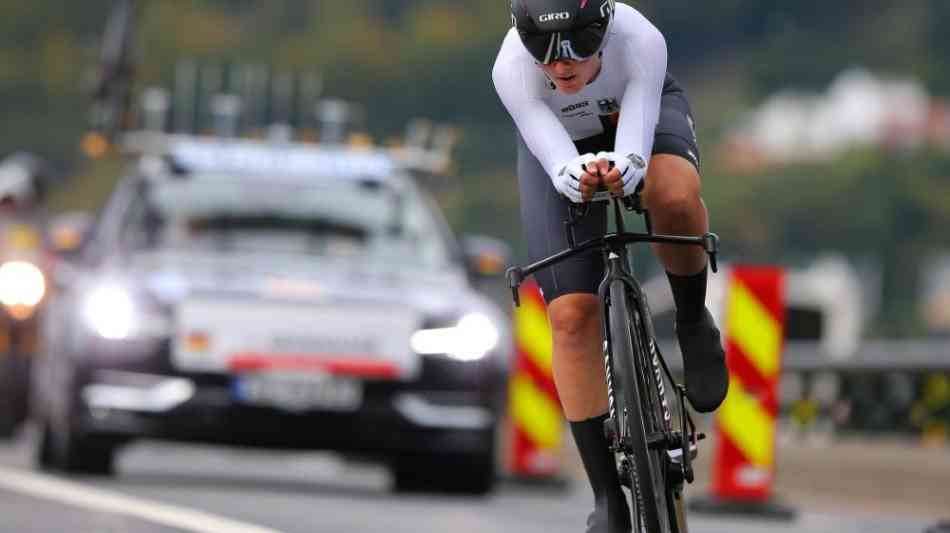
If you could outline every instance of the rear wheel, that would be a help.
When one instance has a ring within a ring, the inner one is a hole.
[[[444,492],[481,495],[491,491],[496,480],[494,453],[482,453],[480,454],[440,454],[420,456],[408,456],[400,458],[396,461],[393,469],[396,490],[407,492]]]
[[[648,362],[647,353],[633,329],[632,316],[633,309],[627,297],[626,284],[616,279],[610,286],[610,298],[609,321],[611,357],[611,373],[619,388],[619,395],[615,391],[616,409],[622,436],[627,446],[625,453],[633,464],[623,474],[628,476],[634,500],[633,521],[638,532],[653,533],[666,533],[671,531],[666,492],[665,464],[657,459],[662,456],[649,447],[646,436],[652,425],[645,417],[641,407],[651,405],[645,400],[650,391],[641,390],[641,382],[638,378],[638,367],[635,361]]]

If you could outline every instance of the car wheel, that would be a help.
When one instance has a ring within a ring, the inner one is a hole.
[[[397,460],[394,467],[395,487],[397,491],[410,492],[443,492],[479,495],[490,493],[496,480],[494,453],[484,453],[482,454],[444,454],[425,456],[404,457]]]
[[[94,436],[84,435],[72,427],[58,428],[47,422],[43,424],[36,454],[36,460],[39,468],[56,470],[69,474],[80,474],[102,476],[110,476],[114,474],[115,453],[117,445],[109,439]]]
[[[5,398],[0,400],[0,440],[7,440],[13,438],[16,432],[17,426],[10,404]]]
[[[43,424],[40,429],[40,433],[38,441],[36,445],[35,460],[36,466],[42,470],[54,470],[56,467],[53,455],[51,433],[47,424]]]
[[[7,368],[0,367],[0,398],[0,439],[6,440],[12,438],[15,434],[18,424],[16,413],[16,405],[15,390]]]

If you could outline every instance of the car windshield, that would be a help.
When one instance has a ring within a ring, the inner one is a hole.
[[[363,260],[381,264],[440,270],[450,264],[450,257],[442,223],[429,209],[423,197],[412,191],[396,191],[392,187],[372,182],[345,181],[315,185],[270,180],[200,179],[182,179],[153,183],[140,207],[132,210],[123,230],[122,245],[126,250],[138,251],[158,248],[226,254],[267,254],[271,257],[308,255],[344,260]]]

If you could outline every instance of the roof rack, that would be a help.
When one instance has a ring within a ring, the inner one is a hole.
[[[323,80],[314,72],[280,72],[268,66],[257,64],[198,64],[192,61],[181,61],[176,65],[173,91],[159,86],[146,88],[141,93],[133,122],[137,123],[138,130],[123,132],[118,142],[124,153],[132,155],[167,152],[172,144],[179,145],[189,139],[245,140],[247,146],[267,144],[273,149],[283,146],[289,149],[299,144],[367,151],[388,156],[401,167],[418,175],[445,176],[454,172],[452,153],[458,138],[456,128],[418,118],[410,121],[402,138],[378,147],[363,128],[366,114],[361,105],[339,99],[321,98]],[[109,146],[104,139],[92,137],[83,142],[87,153],[94,157],[103,155]]]

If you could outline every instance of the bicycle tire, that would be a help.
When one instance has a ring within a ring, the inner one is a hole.
[[[631,509],[638,533],[671,533],[667,503],[664,472],[657,470],[654,455],[647,444],[645,423],[641,409],[641,392],[637,377],[637,360],[646,361],[647,354],[642,351],[643,345],[636,344],[631,312],[639,312],[629,306],[626,282],[616,279],[610,285],[609,331],[610,335],[611,370],[619,388],[619,404],[615,412],[619,415],[621,436],[628,442],[633,463],[631,484],[634,504]],[[641,350],[640,357],[635,353],[637,349]]]
[[[646,356],[636,368],[640,368],[641,390],[647,391],[642,398],[641,411],[650,414],[645,418],[649,425],[647,432],[672,432],[672,413],[669,406],[665,382],[659,359],[660,355],[656,347],[656,339],[649,333],[653,327],[647,327],[647,321],[651,320],[648,308],[644,303],[645,309],[638,307],[639,319],[635,321],[634,345],[639,346],[638,352]],[[682,490],[676,491],[668,481],[670,459],[667,450],[650,450],[651,458],[654,462],[655,470],[661,472],[660,477],[662,481],[656,488],[662,487],[665,498],[670,533],[689,533],[686,519],[684,495]],[[628,301],[628,307],[633,307],[636,303]]]

